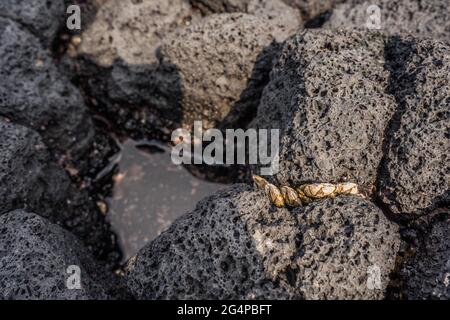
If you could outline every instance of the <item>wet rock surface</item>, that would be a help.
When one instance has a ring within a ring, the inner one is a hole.
[[[97,257],[112,263],[118,259],[113,235],[91,199],[86,192],[82,192],[76,189],[63,169],[53,162],[40,136],[32,130],[25,127],[7,122],[0,118],[0,201],[2,205],[0,209],[0,215],[16,209],[25,209],[36,213],[60,225],[76,234]]]
[[[171,225],[174,220],[195,208],[197,202],[214,191],[227,187],[221,184],[208,182],[194,177],[185,169],[172,163],[169,151],[148,143],[127,140],[121,144],[121,155],[117,174],[113,176],[114,186],[110,196],[106,198],[108,206],[107,220],[117,234],[119,243],[123,253],[123,262],[135,255],[142,247],[154,239]]]
[[[35,214],[20,210],[16,210],[5,214],[0,217],[0,295],[3,299],[43,299],[47,300],[64,299],[72,300],[77,299],[108,299],[126,296],[119,291],[119,282],[98,264],[83,247],[82,243],[74,236],[60,227]],[[74,266],[78,267],[80,272],[80,288],[75,290],[67,286],[77,285],[77,281],[71,279],[75,272]]]
[[[450,90],[448,85],[450,80],[450,45],[438,41],[391,37],[387,46],[388,67],[394,70],[391,73],[390,90],[395,95],[398,105],[398,109],[392,125],[387,133],[389,141],[386,146],[385,160],[380,172],[380,197],[393,213],[398,214],[417,216],[431,211],[437,208],[448,206],[450,199],[449,187],[450,183],[450,172],[448,151],[449,147],[450,117],[449,111],[450,105]]]
[[[272,71],[270,82],[264,91],[258,111],[258,115],[253,125],[259,128],[279,128],[281,132],[280,159],[280,170],[275,178],[282,184],[297,185],[301,183],[327,181],[331,182],[352,181],[364,186],[372,186],[375,182],[378,166],[383,155],[382,146],[384,133],[396,108],[395,99],[385,92],[388,84],[389,74],[384,66],[384,36],[357,32],[312,30],[297,34],[286,42],[282,55]]]
[[[326,28],[344,28],[366,30],[373,28],[392,35],[404,35],[409,34],[423,38],[431,38],[444,40],[448,40],[450,36],[450,11],[447,1],[443,0],[427,0],[423,1],[413,0],[401,0],[397,1],[387,0],[366,1],[352,0],[336,6],[331,16],[324,26]],[[372,19],[370,17],[379,13],[381,17]],[[374,25],[379,23],[379,27]],[[374,7],[377,6],[379,10]]]
[[[388,274],[392,270],[399,243],[398,228],[386,219],[381,211],[367,200],[346,197],[314,203],[307,207],[293,210],[273,208],[261,192],[256,192],[243,185],[237,185],[198,203],[197,209],[179,219],[165,232],[128,263],[126,279],[130,290],[139,299],[197,299],[208,298],[231,299],[291,299],[295,298],[316,299],[380,299],[388,282]],[[367,273],[371,266],[378,267],[380,272],[380,287],[371,290],[367,283]]]

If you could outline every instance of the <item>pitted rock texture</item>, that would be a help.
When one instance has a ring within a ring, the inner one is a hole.
[[[65,230],[37,215],[20,210],[17,210],[0,216],[0,298],[5,299],[43,299],[47,300],[62,299],[108,299],[116,297],[118,282],[96,263],[77,238]],[[71,266],[76,266],[80,268],[80,280],[81,288],[77,290],[70,289],[67,285],[75,285],[74,269],[67,269]]]
[[[95,107],[126,131],[133,134],[151,136],[170,136],[168,128],[191,127],[193,120],[203,120],[208,128],[223,120],[227,124],[251,116],[254,111],[272,64],[276,43],[281,41],[301,27],[301,19],[298,11],[279,1],[251,1],[245,7],[249,15],[239,13],[207,16],[202,20],[196,10],[186,1],[145,1],[133,4],[123,1],[109,0],[101,6],[94,21],[81,36],[81,43],[77,51],[77,58],[74,62],[67,58],[69,68],[80,75],[82,85]]]
[[[7,122],[0,118],[0,215],[16,209],[23,209],[32,211],[66,228],[76,234],[95,255],[105,261],[112,262],[118,259],[113,235],[103,217],[98,211],[87,194],[78,190],[72,185],[68,176],[59,166],[53,163],[45,145],[37,133],[25,127]]]
[[[30,32],[41,39],[42,43],[46,46],[50,46],[56,37],[58,32],[65,22],[67,5],[66,4],[67,0],[53,0],[49,1],[37,0],[2,0],[0,3],[0,17],[4,17],[9,18],[17,22],[26,28]]]
[[[385,162],[380,175],[380,197],[393,213],[409,214],[415,216],[423,214],[439,207],[449,206],[450,200],[450,161],[449,157],[450,143],[450,91],[449,87],[450,79],[450,46],[446,43],[430,40],[417,40],[411,37],[406,38],[392,37],[387,47],[387,62],[392,71],[392,76],[390,88],[398,101],[399,109],[390,129],[387,140]]]
[[[192,5],[200,8],[202,12],[206,15],[214,13],[246,13],[257,16],[259,18],[267,20],[270,24],[275,25],[279,28],[285,30],[289,33],[298,29],[302,24],[302,19],[299,11],[295,8],[287,4],[281,0],[226,0],[222,1],[212,0],[191,0]]]
[[[191,4],[195,7],[199,8],[204,14],[219,13],[246,12],[248,3],[253,0],[190,0]]]
[[[236,185],[200,202],[195,210],[179,219],[163,234],[139,252],[137,256],[129,261],[126,277],[129,288],[136,298],[145,299],[342,299],[382,299],[389,280],[388,276],[393,267],[399,244],[398,228],[386,219],[380,210],[370,202],[359,198],[344,197],[313,203],[307,207],[291,210],[272,207],[265,195],[244,185]],[[379,288],[372,288],[368,274],[373,269],[379,277]]]
[[[161,42],[169,33],[180,27],[184,27],[198,20],[201,15],[184,0],[151,0],[137,1],[107,0],[98,4],[96,15],[85,32],[80,35],[81,43],[74,53],[69,53],[75,60],[66,57],[65,61],[69,71],[80,79],[79,83],[89,97],[92,105],[124,131],[134,134],[158,135],[167,128],[177,127],[179,120],[179,110],[168,110],[176,104],[180,94],[178,78],[170,83],[165,82],[170,88],[170,94],[176,90],[176,96],[167,95],[168,88],[159,88],[160,73],[165,74],[166,70],[160,70],[159,63],[160,58],[158,53]]]
[[[158,62],[156,50],[165,36],[179,26],[188,25],[194,17],[192,9],[188,2],[183,0],[144,0],[140,1],[128,0],[106,0],[99,8],[95,20],[82,35],[82,41],[79,48],[79,54],[87,55],[100,66],[111,67],[116,60],[121,60],[128,64],[133,65],[153,64]]]
[[[279,172],[275,177],[280,185],[285,184],[294,186],[306,182],[332,182],[351,181],[370,188],[375,184],[378,167],[383,155],[382,149],[384,133],[396,109],[396,100],[386,92],[388,84],[389,74],[384,65],[384,53],[385,39],[382,35],[343,31],[309,30],[298,34],[287,40],[280,58],[272,71],[270,81],[263,94],[258,110],[258,115],[252,125],[259,128],[279,128],[281,135],[280,143]]]
[[[281,35],[281,40],[285,40],[286,36],[294,33],[302,28],[303,22],[299,11],[296,9],[286,4],[281,0],[250,0],[248,3],[246,13],[254,15],[259,18],[264,19],[273,26],[279,29],[283,32]]]
[[[33,129],[39,132],[58,160],[67,159],[75,162],[83,156],[91,146],[94,134],[91,120],[88,115],[80,92],[57,69],[48,53],[41,45],[38,39],[12,20],[0,18],[0,115],[8,118],[17,123]]]
[[[383,299],[386,288],[390,280],[390,274],[394,268],[396,256],[400,245],[400,238],[397,225],[387,219],[383,212],[370,201],[354,197],[340,197],[316,202],[305,208],[304,214],[300,214],[298,219],[301,232],[301,245],[297,253],[297,285],[301,287],[301,291],[306,299]]]
[[[408,299],[416,300],[421,299],[435,299],[450,300],[450,221],[448,218],[434,224],[430,232],[425,238],[424,242],[421,247],[417,249],[416,255],[404,264],[401,274],[405,282],[405,286],[404,290]]]
[[[336,6],[330,18],[324,25],[325,28],[347,28],[364,30],[373,29],[393,35],[397,34],[410,34],[417,37],[447,40],[450,38],[450,9],[446,0],[373,0],[366,1],[355,0],[351,0],[342,4]],[[374,18],[379,12],[380,18]],[[377,6],[379,10],[374,7],[372,6]],[[370,18],[373,15],[374,19]]]
[[[283,40],[288,34],[276,26],[254,16],[240,13],[209,16],[200,23],[178,31],[166,39],[161,49],[162,65],[175,66],[173,76],[180,79],[182,95],[180,105],[182,112],[182,126],[189,128],[195,120],[204,120],[204,127],[210,128],[221,123],[233,123],[256,108],[262,90],[276,54],[279,41]],[[171,81],[171,75],[167,74],[163,81]],[[160,86],[164,88],[170,86]]]
[[[283,0],[284,2],[293,7],[298,7],[305,21],[306,20],[312,19],[326,12],[331,10],[335,4],[339,3],[345,0]]]

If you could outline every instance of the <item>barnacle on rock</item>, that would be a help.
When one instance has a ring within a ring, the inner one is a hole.
[[[282,186],[281,189],[259,176],[253,175],[253,181],[258,187],[264,190],[273,204],[278,207],[283,207],[285,204],[289,206],[295,207],[308,204],[313,201],[316,200],[335,197],[341,195],[349,195],[362,196],[358,190],[358,186],[354,183],[347,183],[349,182],[335,184],[327,183],[318,183],[301,185],[296,188],[292,188],[288,186]]]

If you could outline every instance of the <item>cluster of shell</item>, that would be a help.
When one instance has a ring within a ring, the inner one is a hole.
[[[340,195],[352,195],[362,197],[364,196],[359,192],[357,184],[347,182],[334,184],[328,183],[318,183],[301,185],[295,188],[292,188],[288,186],[283,186],[280,188],[270,183],[260,176],[253,175],[253,180],[256,185],[263,189],[273,204],[278,207],[283,207],[286,205],[294,207],[305,205],[315,200],[329,198],[333,198]]]

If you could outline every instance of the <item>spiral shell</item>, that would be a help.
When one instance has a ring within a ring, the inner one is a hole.
[[[308,204],[315,200],[329,198],[333,198],[339,195],[347,195],[362,196],[359,191],[358,185],[353,183],[348,182],[335,184],[325,183],[305,184],[294,189],[288,186],[283,186],[280,188],[270,183],[262,177],[254,175],[253,178],[254,183],[260,188],[263,189],[273,204],[278,207],[282,207],[286,205],[293,207],[295,207]]]
[[[299,188],[307,197],[315,199],[320,199],[334,197],[337,195],[337,186],[329,183],[318,183],[316,184],[309,184],[301,186]]]
[[[254,182],[259,188],[263,189],[273,204],[278,207],[283,207],[285,204],[284,198],[280,190],[274,185],[269,183],[268,181],[261,177],[256,175],[252,176]]]
[[[303,190],[303,186],[301,186],[296,189],[296,190],[299,197],[301,201],[304,205],[311,203],[314,200],[306,196]]]
[[[268,181],[261,177],[256,175],[253,175],[252,177],[253,181],[259,188],[263,189],[269,184]]]
[[[270,200],[275,206],[280,207],[284,207],[285,203],[283,196],[280,190],[276,186],[271,184],[267,184],[265,188],[265,191],[268,196]]]
[[[359,192],[358,185],[354,183],[350,183],[346,182],[347,183],[341,183],[337,184],[337,191],[339,194],[346,195],[359,195]]]
[[[297,192],[293,189],[287,186],[284,186],[280,188],[282,195],[286,204],[292,207],[294,207],[302,205],[301,199],[300,198]]]

